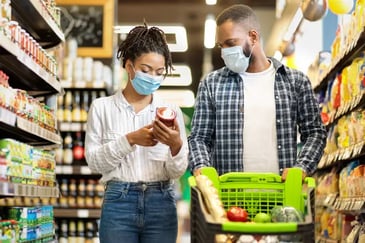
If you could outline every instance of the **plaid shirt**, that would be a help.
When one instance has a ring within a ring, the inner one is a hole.
[[[225,67],[212,72],[200,83],[192,123],[192,131],[188,138],[189,150],[189,165],[192,172],[196,169],[205,166],[212,166],[216,168],[219,174],[235,171],[244,171],[243,152],[244,91],[244,82],[239,74],[233,72]],[[275,96],[277,140],[278,157],[280,173],[286,167],[300,167],[310,175],[314,172],[323,153],[326,140],[326,131],[321,121],[318,103],[314,95],[309,79],[300,71],[288,68],[275,59],[270,58],[276,71],[274,88]],[[297,154],[297,131],[299,131],[303,149]]]

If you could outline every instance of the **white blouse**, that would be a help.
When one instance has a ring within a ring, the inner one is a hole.
[[[174,105],[165,103],[154,93],[152,103],[139,112],[135,113],[132,106],[128,103],[121,91],[119,91],[111,96],[98,98],[92,102],[88,114],[87,127],[85,139],[85,155],[87,163],[91,171],[102,174],[101,182],[105,183],[110,180],[115,180],[129,182],[148,182],[175,179],[183,175],[187,168],[188,162],[187,158],[188,152],[186,133],[182,112],[180,108]],[[180,134],[183,144],[179,152],[176,156],[172,156],[168,146],[160,143],[152,147],[146,147],[137,145],[131,146],[126,138],[127,134],[151,123],[155,118],[156,112],[156,108],[162,106],[169,106],[177,112],[177,118],[180,130]]]

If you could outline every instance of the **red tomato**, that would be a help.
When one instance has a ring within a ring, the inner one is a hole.
[[[240,207],[236,206],[231,206],[227,212],[227,218],[231,221],[247,222],[249,218],[248,213],[246,210]]]

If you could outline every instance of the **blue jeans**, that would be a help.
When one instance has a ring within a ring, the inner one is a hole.
[[[115,181],[111,181],[107,183],[105,192],[101,215],[99,234],[101,243],[176,243],[177,233],[177,219],[176,202],[174,196],[174,190],[171,182],[133,183]]]

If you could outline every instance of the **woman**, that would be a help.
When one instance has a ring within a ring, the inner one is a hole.
[[[85,142],[86,158],[88,165],[92,171],[102,174],[101,182],[105,184],[105,192],[99,230],[101,243],[123,242],[134,243],[175,243],[177,235],[177,216],[173,185],[173,180],[179,178],[187,169],[187,142],[185,128],[182,113],[179,107],[164,102],[154,93],[159,87],[164,78],[172,68],[171,55],[169,51],[163,31],[155,27],[148,28],[146,24],[134,28],[129,32],[125,40],[120,44],[117,57],[122,60],[122,64],[128,74],[128,83],[124,89],[111,96],[95,99],[89,110]],[[169,107],[176,111],[177,115],[172,126],[167,126],[155,116],[157,107]]]

